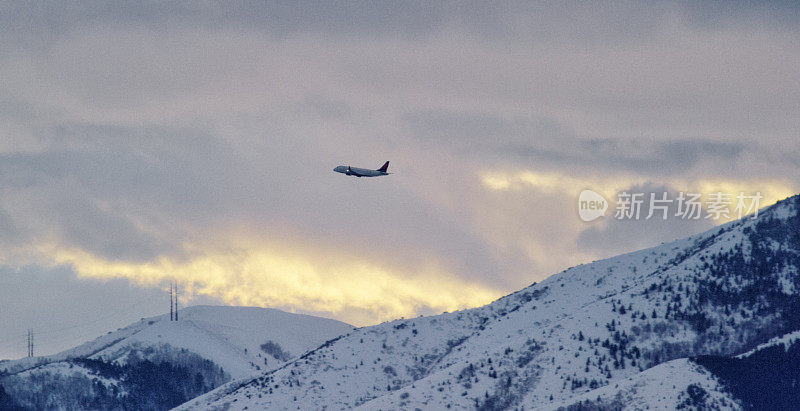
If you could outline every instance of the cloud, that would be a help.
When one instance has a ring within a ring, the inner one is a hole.
[[[625,140],[617,138],[597,138],[581,137],[564,125],[550,118],[532,119],[520,117],[504,117],[483,112],[448,112],[439,109],[405,114],[402,119],[409,125],[412,135],[425,145],[434,145],[462,153],[483,152],[494,162],[518,165],[533,161],[538,165],[553,169],[568,164],[578,164],[582,167],[600,171],[617,173],[627,171],[653,176],[663,174],[666,170],[671,174],[689,175],[698,164],[723,162],[729,164],[734,162],[749,148],[745,143],[709,140],[700,138],[670,139],[655,141]]]
[[[78,278],[73,271],[65,267],[50,268],[32,265],[18,267],[0,266],[0,298],[4,303],[4,308],[0,313],[0,359],[22,358],[25,354],[27,328],[33,328],[35,336],[35,355],[48,355],[70,348],[125,325],[137,321],[142,317],[164,314],[168,303],[168,293],[162,288],[143,289],[135,286],[127,279],[99,279]],[[214,301],[205,300],[200,302],[210,303]]]
[[[82,277],[95,278],[123,277],[145,286],[156,286],[170,279],[177,279],[186,293],[186,298],[208,295],[232,305],[269,306],[293,310],[299,307],[306,311],[330,314],[355,324],[364,325],[403,316],[412,316],[419,313],[436,313],[486,304],[497,297],[498,290],[487,286],[465,283],[462,278],[443,271],[433,263],[413,271],[396,272],[358,256],[340,252],[324,254],[313,251],[299,251],[299,247],[285,244],[270,246],[249,241],[245,244],[234,244],[241,239],[222,242],[226,245],[220,251],[206,244],[193,246],[197,250],[189,251],[187,258],[178,259],[166,257],[144,263],[106,260],[80,250],[50,250],[47,254],[53,256],[55,264],[72,266]]]
[[[507,236],[496,236],[495,241],[506,241],[509,245],[527,245],[528,258],[553,271],[558,267],[546,263],[554,260],[576,264],[653,246],[685,237],[704,231],[715,225],[736,219],[736,196],[762,194],[757,207],[763,208],[796,193],[800,188],[797,183],[778,177],[772,180],[695,179],[676,176],[657,179],[627,174],[598,175],[586,174],[531,171],[526,170],[517,172],[487,171],[482,174],[482,181],[490,199],[499,198],[493,206],[499,213],[510,212],[508,204],[523,203],[519,207],[528,209],[529,222],[518,218],[522,213],[516,212],[503,224],[493,221],[495,231],[502,227]],[[680,192],[701,194],[704,218],[710,195],[720,192],[732,195],[731,213],[718,219],[684,220],[675,217],[676,203],[670,203],[669,218],[665,221],[660,218],[662,214],[657,209],[654,218],[648,219],[650,193],[655,193],[658,200],[665,191],[669,194],[668,198],[675,200]],[[601,194],[610,204],[605,218],[589,223],[581,222],[578,216],[578,195],[585,188]],[[642,193],[643,203],[639,220],[618,219],[614,217],[618,195],[622,193]],[[521,228],[525,233],[515,232]]]
[[[541,193],[574,192],[578,193],[584,189],[591,189],[600,193],[609,198],[613,198],[621,191],[631,192],[632,188],[652,187],[655,183],[650,178],[622,173],[603,175],[583,174],[585,175],[566,174],[525,170],[516,172],[494,171],[487,171],[480,176],[486,189],[501,191],[536,191]],[[795,182],[778,176],[770,180],[755,179],[751,180],[723,179],[714,177],[696,178],[686,178],[679,176],[661,178],[663,186],[685,192],[705,194],[719,192],[736,194],[742,193],[749,194],[760,192],[764,197],[761,203],[762,208],[792,195],[799,188]]]
[[[721,142],[697,139],[693,140],[669,140],[646,143],[635,141],[622,141],[615,139],[606,140],[590,139],[580,139],[572,142],[560,141],[559,148],[541,149],[534,146],[509,147],[507,152],[549,163],[555,158],[560,162],[580,163],[585,167],[614,172],[628,171],[653,176],[666,172],[672,175],[690,175],[697,165],[721,162],[727,163],[736,162],[742,152],[746,150],[746,145],[741,143]],[[552,147],[556,144],[547,144]]]
[[[663,195],[667,192],[667,198],[674,200],[678,197],[679,190],[665,185],[643,184],[623,190],[628,193],[641,193],[643,202],[639,219],[619,219],[614,216],[615,208],[610,208],[603,225],[591,225],[581,232],[577,240],[577,247],[601,253],[605,256],[611,256],[658,245],[658,244],[673,241],[705,231],[713,227],[715,222],[709,219],[683,219],[675,217],[678,211],[678,205],[674,201],[667,204],[667,219],[663,219],[664,213],[661,209],[654,209],[650,219],[650,202],[651,195],[655,195],[654,199],[663,199]],[[613,202],[611,207],[617,207]],[[702,217],[706,216],[704,211]]]
[[[457,3],[283,4],[143,3],[113,8],[99,3],[51,3],[34,8],[8,3],[0,14],[0,78],[0,238],[4,263],[67,264],[85,278],[126,278],[149,287],[169,276],[180,276],[192,292],[212,294],[230,303],[274,304],[293,309],[313,309],[361,322],[478,304],[611,250],[589,246],[601,235],[613,236],[615,251],[640,246],[612,226],[587,230],[573,208],[580,188],[595,188],[613,197],[615,190],[648,184],[679,189],[762,189],[771,200],[797,189],[797,96],[799,92],[797,29],[788,13],[777,13],[766,7],[709,8],[677,3],[611,5],[507,3],[503,5]],[[389,159],[396,174],[379,180],[348,179],[330,172],[335,165],[378,166]],[[671,227],[657,226],[656,239],[679,235]]]

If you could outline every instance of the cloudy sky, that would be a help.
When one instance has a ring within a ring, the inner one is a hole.
[[[50,353],[167,309],[169,279],[182,283],[184,303],[256,305],[331,317],[359,325],[480,305],[574,265],[695,234],[721,221],[618,221],[608,217],[587,224],[577,217],[577,195],[587,187],[612,199],[618,192],[763,192],[763,206],[800,190],[800,15],[795,4],[631,2],[608,3],[328,2],[160,2],[110,5],[106,2],[8,2],[0,6],[0,281],[0,359],[24,356],[25,328],[37,329],[37,353]],[[330,171],[339,164],[377,168],[388,159],[395,174],[373,180],[348,177]]]

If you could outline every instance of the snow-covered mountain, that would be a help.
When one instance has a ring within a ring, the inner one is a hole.
[[[318,317],[288,313],[272,308],[195,306],[180,310],[180,321],[172,321],[165,315],[145,319],[59,354],[0,363],[0,384],[6,396],[25,408],[123,408],[132,404],[146,404],[158,409],[168,408],[234,379],[252,376],[277,367],[294,357],[352,329],[350,325],[337,321]],[[40,395],[46,391],[47,399]]]
[[[772,409],[777,410],[786,410],[797,409],[800,402],[800,332],[796,331],[773,339],[744,354],[732,357],[728,356],[701,356],[693,358],[694,362],[701,365],[712,373],[724,386],[724,391],[729,392],[747,409],[762,410]]]
[[[749,405],[724,387],[723,378],[687,358],[704,355],[726,358],[747,351],[788,332],[800,330],[800,197],[792,197],[761,211],[757,219],[749,217],[673,243],[571,268],[483,307],[435,316],[395,321],[354,330],[290,362],[254,378],[232,382],[183,405],[181,409],[448,409],[501,409],[512,408],[539,409],[631,408],[736,408]]]
[[[555,402],[548,408],[564,409],[601,410],[615,410],[626,409],[630,410],[661,409],[665,410],[688,409],[739,409],[741,406],[736,398],[726,390],[719,380],[707,369],[688,359],[682,358],[660,364],[615,383],[571,397],[560,403]]]

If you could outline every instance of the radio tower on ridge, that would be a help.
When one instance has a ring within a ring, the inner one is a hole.
[[[175,298],[175,310],[174,321],[178,321],[178,315],[179,311],[178,306],[179,308],[178,299],[178,286],[176,281],[175,284],[174,288]]]
[[[177,282],[171,280],[170,285],[170,321],[178,321],[178,287]]]
[[[30,357],[29,358],[34,356],[34,334],[33,329],[29,328],[28,330],[27,337],[27,357]]]

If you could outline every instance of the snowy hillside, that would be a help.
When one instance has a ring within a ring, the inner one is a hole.
[[[800,198],[795,196],[760,212],[759,217],[732,222],[687,239],[577,267],[565,271],[483,307],[431,317],[395,321],[355,330],[257,378],[231,383],[181,406],[185,409],[294,409],[345,408],[384,409],[503,408],[550,409],[614,395],[634,404],[643,392],[660,392],[672,402],[709,400],[709,406],[728,407],[735,399],[717,390],[717,381],[702,369],[676,359],[708,354],[728,356],[745,352],[781,334],[800,329],[800,297],[795,292],[800,286]],[[664,377],[675,381],[675,388],[658,388]]]
[[[678,359],[663,363],[615,383],[571,398],[565,403],[552,405],[557,409],[566,409],[584,407],[583,409],[664,410],[689,409],[741,409],[741,405],[732,395],[728,393],[713,374],[701,366],[687,359]]]
[[[148,387],[126,387],[121,381],[125,379],[132,380],[131,371],[153,366],[153,373],[186,372],[193,387],[181,387],[182,381],[162,381],[176,386],[166,396],[185,400],[233,379],[246,377],[277,367],[296,356],[352,329],[349,325],[338,321],[310,316],[287,313],[279,310],[249,307],[225,307],[195,306],[180,310],[180,321],[170,321],[166,315],[145,319],[77,347],[52,356],[30,358],[0,363],[0,384],[7,393],[23,404],[32,405],[36,387],[49,392],[56,405],[66,389],[88,384],[86,395],[80,396],[81,401],[89,401],[94,397],[122,397],[131,395],[130,390],[138,389],[142,397],[148,397]],[[171,365],[169,370],[157,369],[165,364]],[[97,403],[102,408],[110,404]]]

